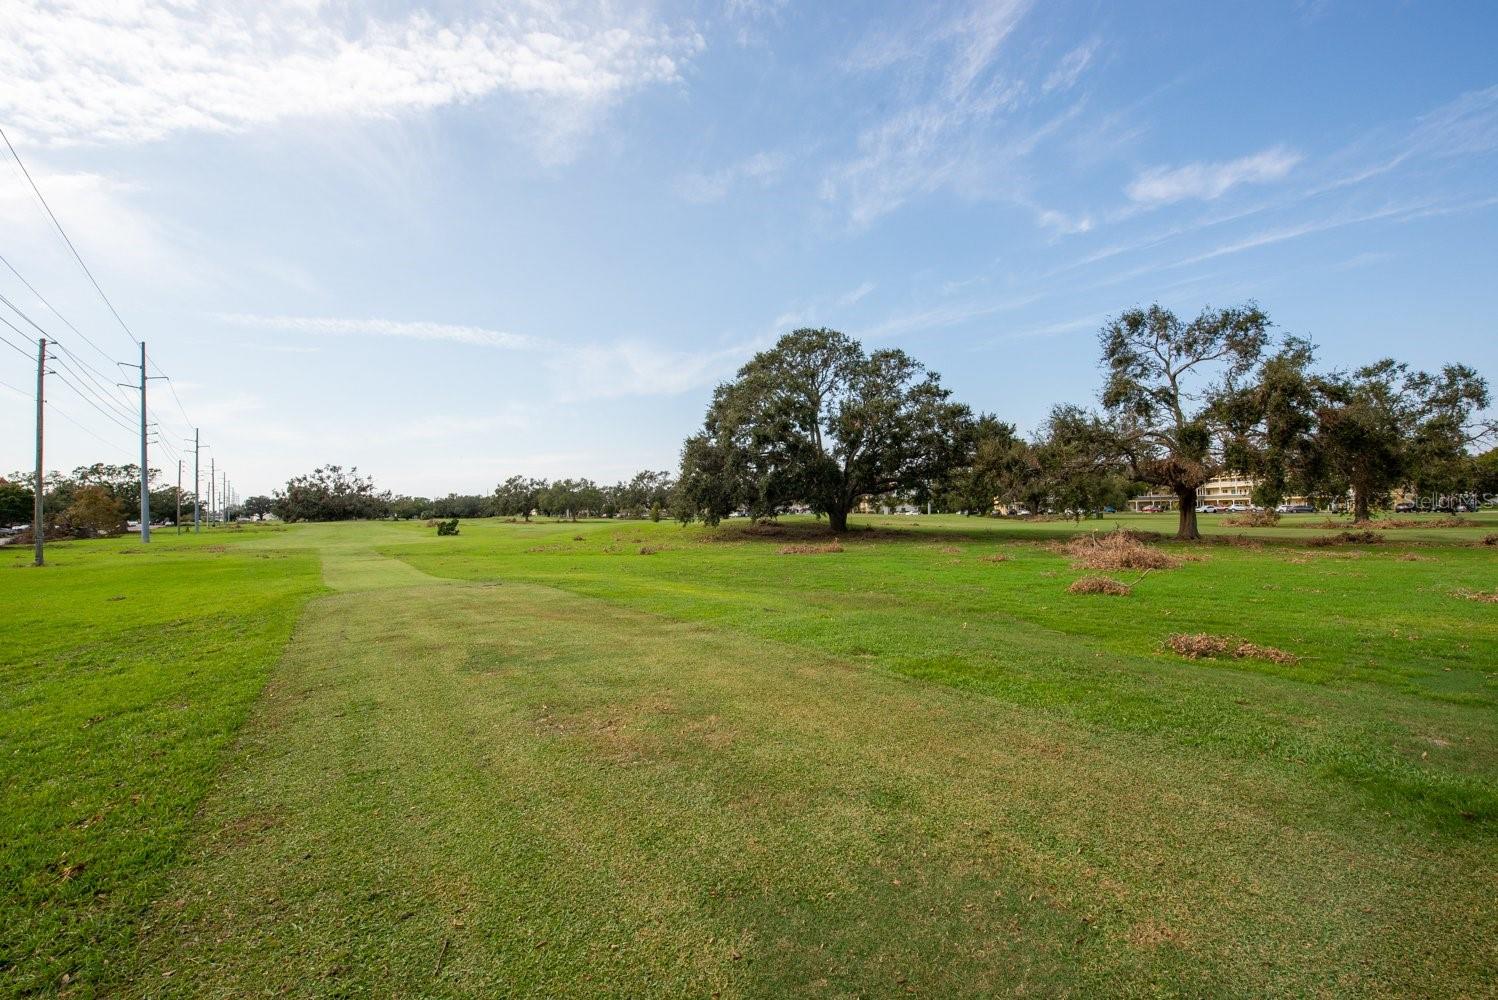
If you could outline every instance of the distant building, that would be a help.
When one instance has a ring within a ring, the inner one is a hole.
[[[1196,490],[1196,501],[1198,505],[1210,504],[1220,507],[1235,505],[1248,506],[1253,503],[1252,494],[1257,482],[1252,478],[1238,473],[1230,473],[1210,479]],[[1137,512],[1149,508],[1158,508],[1162,510],[1174,510],[1177,506],[1177,496],[1172,492],[1152,486],[1149,491],[1129,501],[1129,509]],[[1309,503],[1308,498],[1297,496],[1286,496],[1283,502],[1293,504]]]

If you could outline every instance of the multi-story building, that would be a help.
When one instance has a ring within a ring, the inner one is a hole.
[[[1231,473],[1210,479],[1197,489],[1197,504],[1211,504],[1221,508],[1235,504],[1246,506],[1252,504],[1252,495],[1256,482],[1250,477],[1241,474]],[[1149,491],[1129,501],[1129,508],[1134,511],[1156,508],[1162,510],[1174,510],[1177,505],[1177,496],[1171,492],[1153,486]],[[1285,503],[1306,503],[1305,497],[1285,497]]]

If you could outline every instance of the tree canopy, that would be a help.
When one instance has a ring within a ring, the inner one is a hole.
[[[937,375],[898,349],[867,351],[854,339],[829,329],[799,329],[782,337],[772,349],[757,354],[730,383],[718,386],[701,431],[684,446],[681,477],[685,493],[678,514],[713,521],[739,506],[759,515],[775,514],[798,501],[827,516],[833,531],[846,531],[848,514],[861,495],[930,489],[960,458],[963,425],[972,419],[967,407],[951,402]]]

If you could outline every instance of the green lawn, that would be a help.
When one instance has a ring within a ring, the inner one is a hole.
[[[1237,531],[1207,517],[1208,544],[1162,548],[1191,559],[1176,569],[1110,574],[1135,586],[1130,597],[1068,596],[1079,571],[1052,543],[1077,526],[923,517],[863,519],[840,553],[782,554],[820,530],[810,519],[788,519],[780,536],[636,522],[464,523],[460,537],[438,539],[422,524],[325,525],[228,533],[60,546],[49,569],[0,572],[7,618],[0,630],[6,895],[0,901],[0,989],[15,994],[235,996],[756,995],[1491,995],[1498,965],[1498,606],[1461,595],[1498,590],[1497,524],[1388,531],[1384,544],[1307,547],[1323,525]],[[1205,631],[1286,649],[1300,662],[1184,660],[1160,646],[1170,633]],[[1123,516],[1129,527],[1169,531],[1169,518]]]

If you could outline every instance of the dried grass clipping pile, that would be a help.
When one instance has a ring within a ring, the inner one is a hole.
[[[993,553],[980,557],[980,562],[991,563],[1001,563],[1008,560],[1008,556],[1003,553]]]
[[[1127,596],[1131,594],[1131,588],[1127,585],[1106,577],[1088,576],[1077,580],[1068,587],[1068,593],[1075,595],[1090,595]]]
[[[1245,513],[1224,518],[1221,523],[1226,526],[1243,527],[1274,527],[1280,523],[1280,516],[1277,512],[1270,510],[1262,510],[1258,511],[1249,511]]]
[[[1381,544],[1385,539],[1376,532],[1371,530],[1343,531],[1337,534],[1316,537],[1308,540],[1306,544],[1317,547],[1324,547],[1342,544]]]
[[[1064,551],[1073,557],[1073,568],[1111,571],[1169,569],[1177,567],[1183,563],[1181,559],[1168,555],[1143,543],[1138,534],[1125,530],[1116,530],[1103,533],[1095,532],[1075,538],[1064,546]]]
[[[1165,644],[1173,651],[1187,659],[1194,660],[1227,656],[1240,659],[1257,659],[1282,664],[1296,664],[1300,658],[1294,654],[1272,647],[1263,646],[1236,638],[1202,633],[1189,634],[1182,633],[1169,635]]]
[[[780,548],[779,552],[784,555],[801,554],[822,554],[839,553],[845,551],[839,542],[834,541],[825,543],[812,543],[787,545]]]
[[[1455,596],[1468,600],[1483,603],[1498,603],[1498,591],[1489,592],[1479,591],[1462,590],[1456,592]]]

